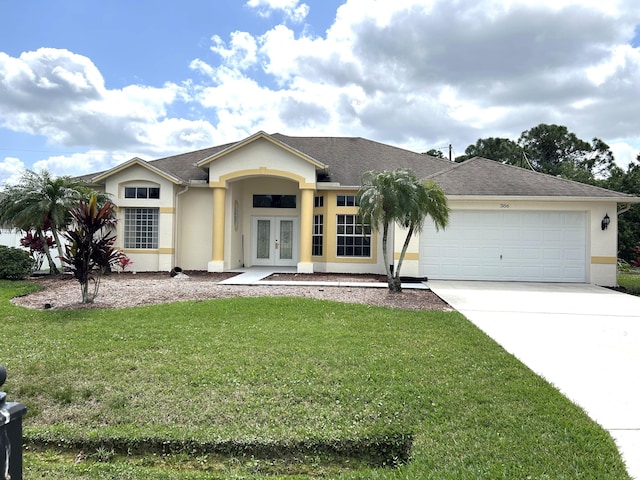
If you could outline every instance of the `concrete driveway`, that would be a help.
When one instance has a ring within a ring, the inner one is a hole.
[[[431,290],[461,313],[534,371],[554,385],[566,396],[584,409],[592,418],[609,431],[618,445],[632,477],[640,480],[640,298],[591,285],[581,284],[557,284],[492,282],[438,281],[432,280],[427,283]]]

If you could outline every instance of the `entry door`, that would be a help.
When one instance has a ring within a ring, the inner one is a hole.
[[[252,265],[279,266],[295,266],[297,263],[297,219],[293,217],[253,217],[252,228]]]

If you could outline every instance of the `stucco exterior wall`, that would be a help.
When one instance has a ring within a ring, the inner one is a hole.
[[[170,271],[174,264],[174,248],[175,190],[173,182],[139,165],[133,165],[128,168],[115,173],[107,178],[105,184],[105,192],[111,195],[114,203],[118,206],[117,246],[135,263],[129,268],[133,271]],[[159,208],[158,249],[124,249],[124,208]],[[128,199],[124,197],[125,187],[160,187],[160,199]]]
[[[231,152],[220,158],[216,159],[207,165],[210,170],[209,178],[212,185],[223,183],[230,179],[255,175],[272,175],[288,177],[310,184],[315,184],[316,178],[316,170],[315,166],[296,155],[288,152],[266,140],[258,140],[244,146],[242,149]]]
[[[213,211],[212,206],[212,190],[206,186],[204,187],[191,187],[185,191],[181,189],[177,194],[177,211],[179,222],[177,226],[175,248],[176,253],[175,264],[185,270],[206,270],[207,262],[211,260],[212,226]]]

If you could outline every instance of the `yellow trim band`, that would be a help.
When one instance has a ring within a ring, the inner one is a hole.
[[[419,254],[414,252],[407,252],[405,255],[404,260],[415,260],[415,261],[419,260]],[[401,252],[394,252],[394,258],[395,260],[399,260]]]
[[[591,259],[591,264],[602,264],[609,265],[613,264],[613,265],[617,264],[617,257],[607,256],[592,256]]]
[[[174,248],[160,248],[158,249],[120,249],[123,253],[140,255],[141,254],[174,254]]]

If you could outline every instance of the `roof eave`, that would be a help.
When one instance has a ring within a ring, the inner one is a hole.
[[[175,184],[183,184],[184,180],[178,177],[158,168],[146,161],[136,157],[113,168],[107,171],[103,172],[99,175],[91,178],[92,183],[96,184],[115,174],[125,170],[135,165],[140,166],[154,173]]]
[[[623,196],[601,197],[567,196],[538,196],[516,195],[450,195],[446,194],[448,200],[460,200],[505,201],[505,200],[520,201],[564,202],[615,202],[623,204],[636,203],[640,203],[640,197],[635,197],[631,196],[627,197]]]

